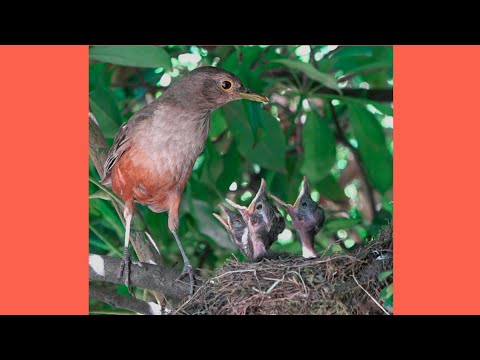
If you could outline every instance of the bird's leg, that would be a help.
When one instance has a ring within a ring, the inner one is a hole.
[[[131,222],[133,215],[133,210],[126,202],[124,211],[125,225],[125,236],[124,251],[120,266],[117,273],[117,277],[120,279],[125,273],[125,283],[131,295],[134,296],[132,289],[130,285],[130,271],[131,257],[129,247],[130,228]]]
[[[177,233],[176,230],[172,230],[172,232],[174,236],[180,250],[184,263],[184,267],[181,274],[178,279],[179,280],[183,279],[188,273],[190,284],[190,295],[194,294],[193,293],[195,281],[193,268],[192,267],[190,262],[184,250]]]
[[[177,195],[171,198],[170,206],[169,210],[168,219],[168,224],[169,228],[173,235],[181,252],[182,257],[184,262],[184,267],[181,274],[178,279],[179,280],[183,279],[188,273],[190,284],[190,295],[193,295],[195,281],[193,269],[184,249],[178,236],[177,231],[179,220],[178,214],[181,197]]]

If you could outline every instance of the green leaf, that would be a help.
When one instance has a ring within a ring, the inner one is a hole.
[[[316,189],[317,188],[321,195],[325,196],[330,199],[334,201],[340,201],[345,200],[346,196],[343,190],[333,175],[330,174],[318,182],[314,183]]]
[[[311,182],[317,182],[326,177],[329,173],[336,160],[336,143],[334,135],[326,120],[320,117],[317,112],[310,112],[307,116],[306,122],[303,128],[303,134],[304,156],[301,171]]]
[[[289,203],[294,203],[298,195],[301,182],[302,182],[303,177],[300,171],[300,169],[303,163],[303,153],[298,156],[287,156],[287,175],[277,174],[276,175],[271,185],[271,193],[274,194],[280,198],[285,200]]]
[[[390,61],[386,60],[381,59],[383,60],[375,61],[366,64],[362,64],[349,70],[349,73],[357,73],[366,71],[371,70],[378,69],[378,71],[384,70],[392,67],[393,65],[394,64]]]
[[[335,77],[329,74],[318,71],[312,64],[304,63],[300,61],[293,60],[287,59],[281,59],[279,60],[273,60],[273,62],[281,63],[282,64],[293,70],[297,70],[302,72],[308,77],[322,84],[326,87],[336,90],[341,93],[339,86]]]
[[[217,188],[222,194],[226,194],[228,190],[230,185],[235,181],[240,179],[243,171],[244,171],[245,165],[242,161],[241,156],[234,141],[230,146],[230,147],[227,153],[222,157],[224,166],[222,174],[219,177],[216,184]]]
[[[362,107],[350,104],[349,109],[350,118],[352,126],[353,133],[358,143],[358,150],[369,180],[374,187],[381,193],[384,193],[392,187],[393,179],[393,161],[392,156],[387,147],[383,128],[374,115]]]
[[[123,254],[118,249],[105,235],[90,224],[89,227],[90,231],[92,231],[102,242],[103,247],[106,250],[114,252],[116,255],[120,256]]]
[[[393,296],[392,296],[388,297],[388,298],[384,300],[384,305],[387,309],[388,311],[388,308],[392,309],[393,307]]]
[[[98,86],[95,90],[91,91],[89,95],[90,106],[92,111],[96,118],[103,133],[106,138],[114,138],[122,121],[119,109],[118,108],[116,100],[112,92],[108,89],[102,86]]]
[[[335,218],[333,219],[328,219],[325,221],[325,225],[324,227],[326,231],[332,232],[340,230],[345,229],[351,228],[357,225],[361,224],[361,219],[355,219],[339,218]]]
[[[106,63],[96,63],[89,66],[89,91],[93,90],[99,86],[108,87],[110,82],[109,80],[110,74],[106,70]]]
[[[90,238],[89,241],[89,245],[92,246],[96,247],[102,250],[109,251],[111,250],[110,247],[109,247],[103,243],[97,240]],[[122,255],[120,252],[120,256]]]
[[[123,225],[121,221],[110,202],[105,201],[100,199],[91,199],[89,202],[89,213],[91,217],[93,213],[98,213],[101,217],[105,221],[101,224],[115,231],[117,235],[120,239],[124,237],[124,229]]]
[[[387,271],[386,271],[379,273],[377,277],[379,281],[382,281],[388,278],[393,272],[393,270],[389,270]]]
[[[348,105],[352,105],[365,106],[369,104],[376,108],[385,115],[389,116],[393,116],[393,108],[389,105],[378,102],[365,98],[360,98],[336,95],[332,94],[318,94],[316,93],[311,96],[313,97],[317,97],[329,100],[332,100],[336,99],[343,102]]]
[[[202,167],[201,180],[205,183],[207,183],[214,187],[219,176],[222,174],[224,166],[223,165],[223,160],[220,155],[216,150],[213,143],[208,140],[205,146],[204,151],[206,157],[205,162]]]
[[[209,133],[209,137],[210,139],[214,139],[221,135],[227,128],[227,125],[225,117],[222,111],[217,110],[212,113],[211,124],[210,130]]]
[[[280,126],[279,122],[268,113],[264,111],[262,119],[262,126],[266,135],[254,145],[254,137],[243,106],[240,102],[233,102],[223,107],[223,109],[229,128],[234,136],[239,151],[246,159],[252,163],[256,163],[265,168],[281,172],[285,172],[285,158],[286,146],[285,137]]]
[[[164,48],[157,46],[92,46],[89,52],[90,60],[94,60],[104,62],[121,65],[138,67],[153,68],[163,67],[169,71],[172,71],[172,66],[170,56]]]
[[[345,57],[349,58],[357,56],[369,56],[373,55],[373,53],[374,47],[370,46],[344,46],[344,47],[340,49],[334,53],[333,58],[338,58]]]
[[[246,111],[248,114],[247,118],[252,131],[254,142],[253,146],[255,147],[256,144],[259,139],[260,133],[260,129],[264,130],[263,124],[264,122],[263,116],[264,112],[263,112],[259,103],[255,103],[250,101],[244,102],[246,107]]]
[[[219,222],[212,214],[213,210],[212,206],[208,203],[204,201],[196,199],[192,199],[192,203],[193,209],[191,209],[193,215],[196,221],[199,231],[213,240],[217,244],[222,247],[228,249],[233,249],[235,248],[230,239],[224,227]]]
[[[393,296],[393,283],[389,285],[381,291],[380,296],[381,299],[387,299]]]
[[[109,201],[113,200],[112,199],[106,192],[102,190],[99,190],[93,193],[94,194],[89,195],[89,199],[96,199],[96,198],[105,200]]]
[[[187,197],[187,200],[191,201],[193,198],[201,200],[212,204],[219,199],[219,195],[216,188],[212,184],[210,181],[204,181],[204,179],[201,180],[197,173],[193,172],[188,182],[188,189],[190,193]],[[187,205],[191,207],[191,203]],[[185,194],[187,195],[187,188]],[[192,199],[188,198],[189,195]],[[190,211],[187,208],[186,211]]]

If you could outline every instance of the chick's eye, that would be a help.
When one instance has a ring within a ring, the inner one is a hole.
[[[305,201],[301,203],[301,206],[304,208],[308,207],[307,206],[307,204]]]
[[[222,82],[222,85],[221,85],[224,90],[228,90],[231,89],[232,85],[232,83],[233,82],[229,81],[226,80]]]
[[[262,211],[263,205],[261,204],[257,204],[256,206],[256,210],[260,211],[261,209]]]

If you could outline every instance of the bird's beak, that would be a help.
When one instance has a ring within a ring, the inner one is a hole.
[[[293,214],[293,206],[284,202],[278,198],[273,195],[270,195],[273,200],[281,206],[292,216]]]
[[[311,197],[311,193],[307,178],[305,176],[303,177],[302,186],[300,192],[293,206],[296,208],[298,207],[298,204],[300,200],[303,196],[306,196]]]
[[[247,207],[237,204],[231,200],[227,198],[225,200],[233,207],[239,211],[245,221],[247,221],[248,214],[248,210]]]
[[[228,230],[229,228],[227,221],[224,219],[219,215],[215,213],[213,213],[213,214],[222,225]]]
[[[241,98],[249,100],[258,102],[267,103],[269,102],[269,99],[266,97],[256,93],[251,90],[246,88],[242,86],[236,90],[236,92]]]
[[[254,198],[251,202],[248,208],[249,213],[251,214],[255,211],[255,207],[258,200],[261,196],[265,194],[266,190],[266,183],[264,179],[262,177],[260,187],[256,194]]]

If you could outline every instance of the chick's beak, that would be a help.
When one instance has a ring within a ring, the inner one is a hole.
[[[237,204],[231,200],[227,198],[225,200],[232,206],[239,211],[244,221],[247,221],[249,216],[248,208],[244,206]]]
[[[258,199],[266,193],[266,183],[264,179],[262,177],[260,187],[255,196],[252,200],[248,208],[249,213],[251,214],[255,211],[255,207],[258,200]]]
[[[228,231],[229,227],[229,226],[226,220],[219,215],[215,213],[213,213],[213,215]]]
[[[258,102],[267,103],[269,102],[269,99],[266,97],[254,92],[253,91],[242,86],[236,90],[236,92],[241,98],[249,100]]]

